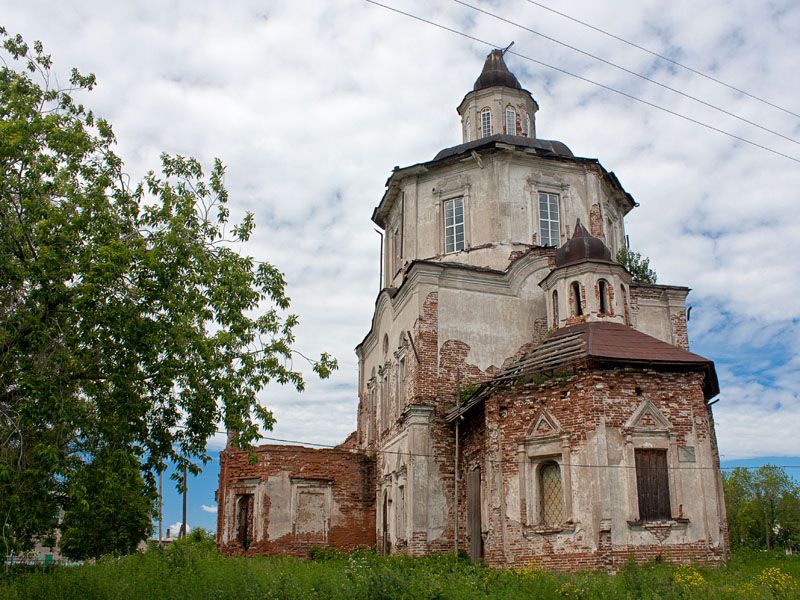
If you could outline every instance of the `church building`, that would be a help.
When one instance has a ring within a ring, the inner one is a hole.
[[[371,219],[385,232],[381,286],[368,334],[356,348],[359,364],[357,429],[336,449],[265,445],[251,452],[228,447],[221,455],[217,544],[229,553],[305,555],[312,546],[331,546],[346,550],[369,545],[385,553],[425,554],[460,550],[494,567],[535,564],[554,569],[617,568],[631,558],[716,563],[728,554],[727,527],[711,401],[720,392],[713,362],[690,352],[686,329],[686,287],[640,283],[615,259],[626,246],[624,216],[638,205],[616,177],[593,158],[576,157],[563,142],[536,138],[537,102],[508,69],[501,50],[490,52],[480,75],[459,105],[463,143],[440,151],[433,159],[393,170]]]

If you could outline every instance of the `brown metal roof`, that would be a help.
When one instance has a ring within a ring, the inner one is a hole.
[[[604,242],[598,238],[591,235],[584,227],[579,219],[577,219],[574,230],[573,236],[569,239],[556,251],[555,258],[556,267],[560,267],[590,260],[612,262],[611,252]]]
[[[522,89],[518,80],[510,71],[504,61],[502,50],[495,49],[491,51],[487,57],[481,73],[473,86],[473,90],[476,91],[492,87],[501,86],[517,89]]]
[[[611,322],[588,322],[559,329],[539,346],[491,380],[481,385],[466,403],[448,413],[445,419],[452,421],[501,389],[533,375],[581,363],[600,365],[627,365],[680,370],[701,370],[705,372],[704,392],[707,400],[720,393],[713,361],[659,340],[625,325]]]

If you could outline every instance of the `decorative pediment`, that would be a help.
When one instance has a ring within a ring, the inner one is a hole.
[[[650,400],[644,400],[634,412],[625,424],[623,428],[638,432],[643,432],[660,433],[669,431],[672,427],[670,422]]]
[[[561,427],[557,420],[547,411],[542,408],[534,417],[526,433],[527,439],[557,436],[561,435]]]

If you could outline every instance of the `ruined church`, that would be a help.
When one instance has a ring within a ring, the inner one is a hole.
[[[381,285],[368,333],[355,349],[359,360],[357,429],[335,450],[265,444],[249,452],[228,447],[221,455],[217,544],[226,553],[305,555],[314,545],[340,548],[376,547],[380,552],[418,555],[459,550],[494,567],[535,564],[554,569],[603,568],[614,570],[630,558],[715,563],[727,555],[727,528],[711,402],[720,390],[713,362],[689,351],[685,303],[688,287],[639,283],[616,258],[626,244],[624,218],[638,204],[598,159],[577,157],[564,143],[536,137],[537,102],[506,66],[502,50],[489,53],[479,77],[458,106],[463,140],[426,161],[393,170],[371,219],[385,233]]]

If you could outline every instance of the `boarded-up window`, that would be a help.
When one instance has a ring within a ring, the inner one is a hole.
[[[671,518],[666,450],[642,449],[636,449],[635,455],[639,510],[640,521],[648,521],[667,520]]]
[[[253,540],[253,522],[254,500],[253,494],[241,494],[236,496],[235,507],[236,505],[236,541],[247,551]]]
[[[561,524],[563,520],[563,497],[560,467],[555,461],[549,461],[541,465],[539,470],[541,502],[541,524],[546,525],[553,526]]]
[[[323,543],[327,541],[329,522],[330,488],[328,482],[318,482],[306,480],[293,480],[293,527],[295,539],[307,542]]]

